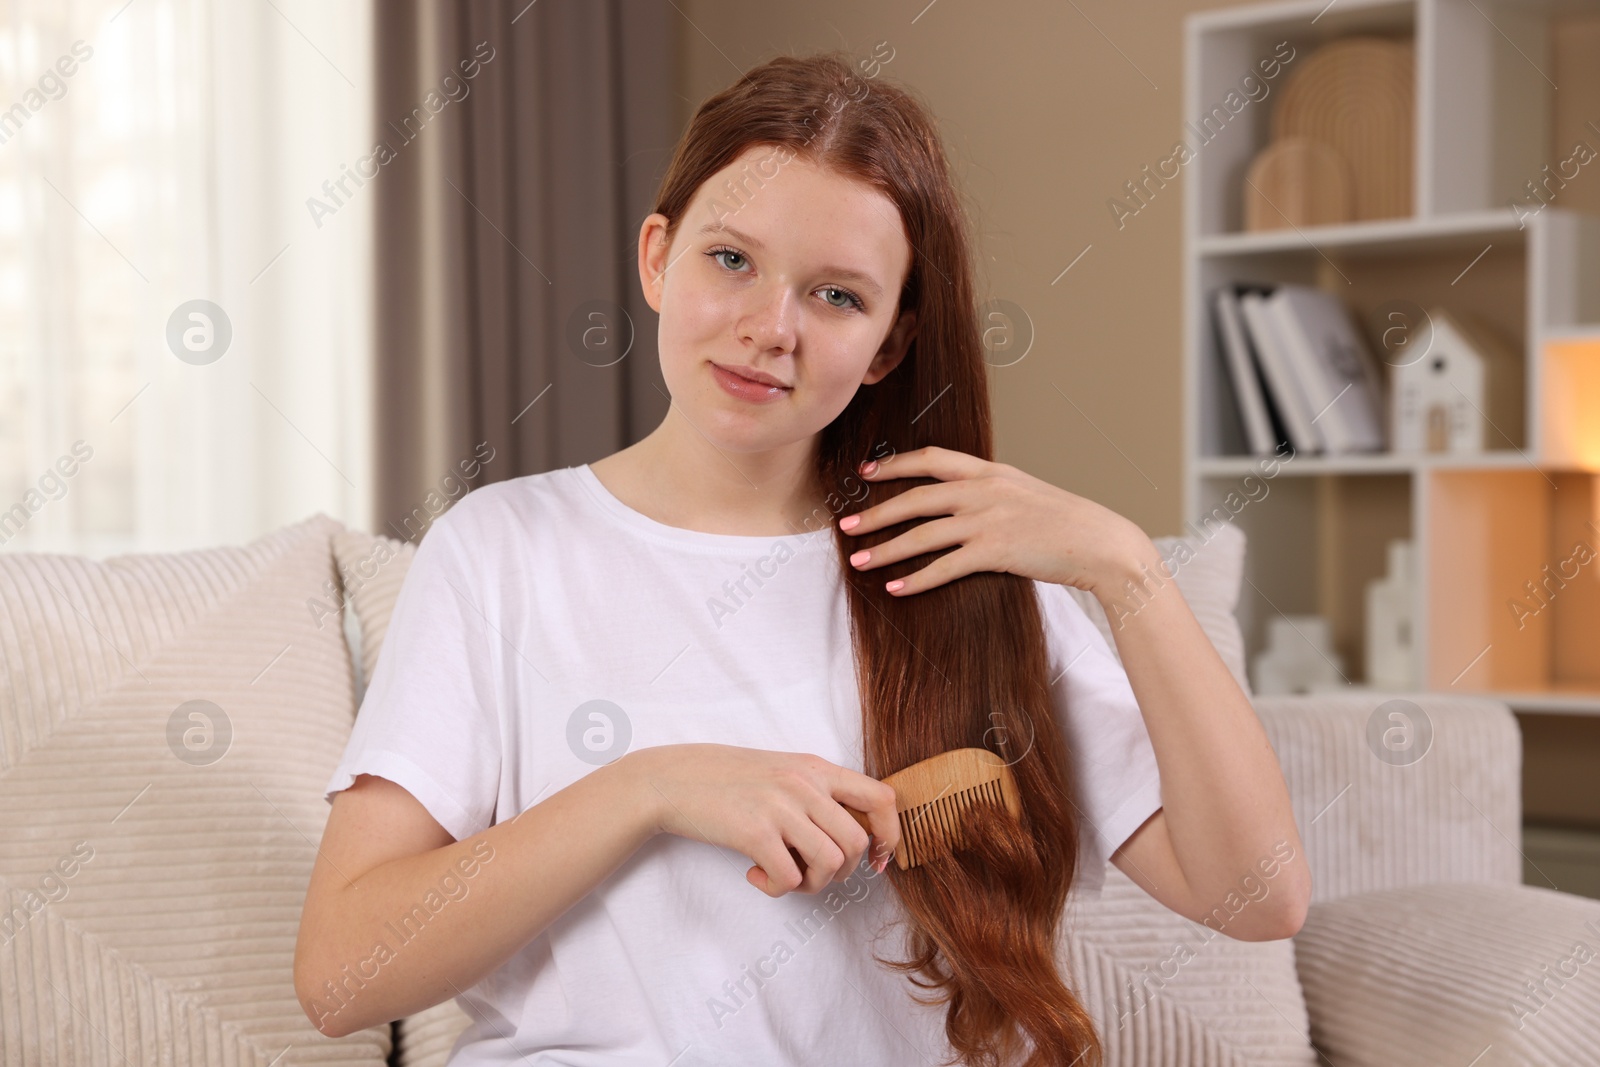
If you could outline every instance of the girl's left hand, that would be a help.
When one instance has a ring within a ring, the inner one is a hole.
[[[884,459],[868,474],[864,466],[859,473],[869,482],[928,475],[942,481],[918,486],[840,520],[840,529],[852,535],[874,531],[920,516],[938,516],[851,558],[852,565],[862,571],[956,545],[960,546],[886,589],[899,596],[914,594],[977,571],[998,571],[1080,588],[1099,596],[1138,574],[1140,562],[1159,568],[1161,560],[1152,542],[1135,523],[1099,504],[1042,481],[1014,467],[945,448],[930,446]]]

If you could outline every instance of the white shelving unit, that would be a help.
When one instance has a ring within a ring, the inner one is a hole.
[[[1495,694],[1519,710],[1600,714],[1600,558],[1588,564],[1520,625],[1510,603],[1565,558],[1577,538],[1600,550],[1600,219],[1551,205],[1521,219],[1511,203],[1527,198],[1525,185],[1568,156],[1571,145],[1551,145],[1551,23],[1564,14],[1594,13],[1597,3],[1524,0],[1309,0],[1195,13],[1186,20],[1185,120],[1191,130],[1285,40],[1296,50],[1265,98],[1243,107],[1186,163],[1184,277],[1185,514],[1194,533],[1208,514],[1225,516],[1246,531],[1250,544],[1239,616],[1252,660],[1274,612],[1327,615],[1350,682],[1363,684],[1364,587],[1385,573],[1387,540],[1406,537],[1417,545],[1416,640],[1420,653],[1414,689]],[[1395,298],[1473,312],[1521,349],[1525,384],[1524,428],[1520,438],[1477,456],[1380,454],[1298,455],[1268,477],[1248,450],[1213,326],[1210,295],[1219,284],[1246,280],[1317,285],[1339,295],[1376,340],[1367,316]],[[1247,166],[1269,139],[1271,109],[1297,64],[1323,43],[1356,33],[1411,38],[1415,45],[1413,217],[1244,233],[1241,190]]]

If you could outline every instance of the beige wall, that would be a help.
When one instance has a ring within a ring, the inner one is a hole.
[[[979,293],[1009,299],[1025,308],[1037,330],[1034,346],[1022,362],[993,372],[998,458],[1128,516],[1153,536],[1177,532],[1181,519],[1181,180],[1173,182],[1119,232],[1106,203],[1147,164],[1169,155],[1181,123],[1183,14],[1218,5],[1174,0],[1128,4],[1046,2],[939,0],[922,12],[922,0],[869,5],[843,0],[811,0],[794,4],[681,0],[682,116],[749,66],[776,54],[840,48],[865,58],[881,40],[895,49],[883,75],[921,92],[940,122],[980,240]],[[1087,244],[1093,247],[1063,278],[1050,284]]]

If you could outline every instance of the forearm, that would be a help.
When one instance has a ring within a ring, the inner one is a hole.
[[[348,884],[320,858],[314,877],[332,879],[343,885],[317,914],[305,916],[296,963],[296,992],[313,1023],[331,1038],[402,1017],[449,999],[481,980],[602,882],[655,832],[653,809],[644,791],[649,788],[629,755],[595,770],[509,820],[441,848],[380,864]]]
[[[1163,806],[1174,855],[1196,902],[1206,911],[1240,892],[1241,879],[1262,880],[1262,863],[1283,858],[1285,841],[1293,850],[1293,858],[1277,867],[1265,905],[1245,909],[1230,934],[1247,937],[1258,924],[1270,928],[1280,909],[1309,897],[1310,877],[1281,768],[1248,698],[1213,647],[1152,545],[1139,553],[1117,588],[1095,591],[1110,620],[1113,636],[1149,733],[1161,775]],[[1130,593],[1129,578],[1142,588]]]

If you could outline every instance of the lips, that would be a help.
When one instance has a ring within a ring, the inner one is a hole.
[[[787,389],[793,387],[770,374],[746,366],[714,364],[724,370],[746,380],[762,385]]]

